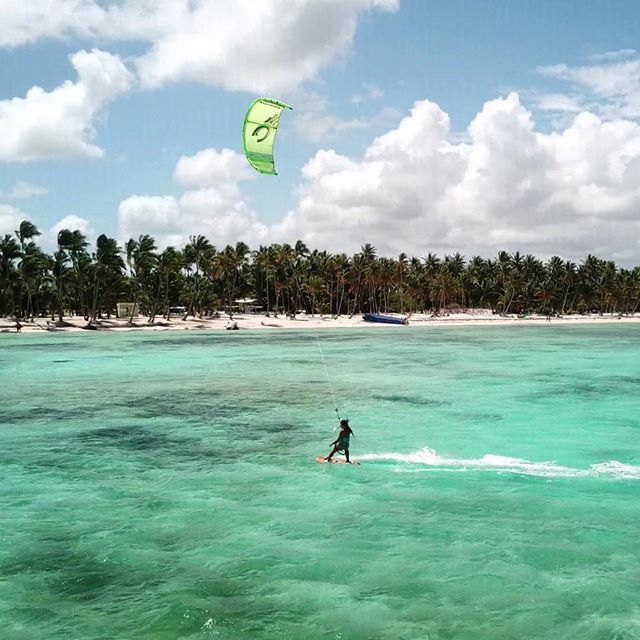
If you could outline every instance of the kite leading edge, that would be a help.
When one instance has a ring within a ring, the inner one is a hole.
[[[249,163],[258,171],[263,174],[276,175],[273,152],[276,132],[278,127],[280,116],[284,109],[293,109],[287,103],[268,98],[258,98],[251,103],[246,114],[243,127],[243,142],[245,155]]]

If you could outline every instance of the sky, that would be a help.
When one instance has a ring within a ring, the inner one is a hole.
[[[122,242],[149,232],[160,247],[185,245],[191,235],[204,234],[218,249],[241,240],[256,249],[263,244],[303,241],[312,249],[356,253],[367,242],[381,255],[422,257],[430,253],[493,257],[500,251],[531,253],[543,259],[556,255],[578,262],[590,254],[630,267],[640,263],[640,2],[625,0],[259,0],[0,0],[0,234],[12,233],[24,218],[33,221],[42,232],[40,244],[51,249],[60,228],[80,229],[92,243],[102,232]],[[279,99],[293,106],[281,118],[275,149],[277,176],[258,175],[244,159],[241,134],[246,108],[259,95]]]

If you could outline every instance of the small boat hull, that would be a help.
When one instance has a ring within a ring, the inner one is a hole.
[[[402,325],[408,325],[408,319],[404,317],[398,318],[400,317],[389,316],[381,314],[367,313],[362,316],[364,321],[370,322],[391,324]]]

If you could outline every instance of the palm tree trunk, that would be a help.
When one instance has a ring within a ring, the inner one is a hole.
[[[134,297],[134,303],[132,307],[131,312],[128,323],[133,325],[133,320],[134,314],[136,310],[139,298],[139,294],[137,290],[136,293]]]
[[[96,320],[98,301],[99,278],[94,278],[94,285],[93,298],[91,316],[91,322]]]

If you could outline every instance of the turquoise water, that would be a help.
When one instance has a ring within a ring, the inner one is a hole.
[[[5,639],[344,639],[640,639],[640,577],[638,519],[640,491],[640,325],[582,327],[510,327],[376,328],[320,332],[319,337],[341,413],[349,417],[355,433],[351,453],[362,465],[317,465],[313,460],[334,438],[335,411],[313,331],[105,333],[0,336],[0,622]]]

